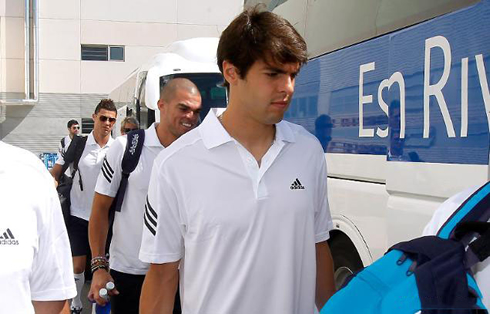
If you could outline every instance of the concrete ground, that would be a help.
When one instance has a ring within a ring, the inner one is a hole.
[[[83,309],[82,314],[91,314],[92,312],[92,305],[89,301],[87,297],[90,287],[91,281],[86,281],[84,286],[82,290],[82,296]],[[63,310],[60,314],[70,314],[69,306],[70,302],[67,302]]]

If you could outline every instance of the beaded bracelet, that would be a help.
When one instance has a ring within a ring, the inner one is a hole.
[[[105,269],[107,272],[109,269],[109,263],[106,257],[100,256],[92,258],[91,263],[91,271],[93,274],[96,270],[101,269]]]

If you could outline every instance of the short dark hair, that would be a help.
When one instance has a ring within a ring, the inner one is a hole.
[[[117,115],[117,111],[116,107],[111,99],[102,99],[96,107],[94,113],[96,114],[102,109],[110,111],[114,111]]]
[[[74,125],[79,125],[78,121],[73,119],[71,120],[69,120],[67,124],[67,128],[70,128]]]
[[[241,78],[243,79],[254,62],[261,60],[267,63],[271,62],[280,64],[287,63],[299,63],[301,66],[307,62],[307,46],[305,41],[292,25],[285,19],[271,12],[261,10],[261,6],[258,5],[244,11],[234,19],[228,27],[223,32],[220,38],[217,53],[217,60],[220,71],[223,73],[222,65],[225,60],[234,65],[237,69]],[[228,86],[227,81],[224,85]]]

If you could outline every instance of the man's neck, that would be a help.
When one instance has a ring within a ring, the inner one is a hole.
[[[108,142],[110,138],[110,133],[106,136],[104,136],[98,133],[94,132],[92,133],[95,141],[100,147],[104,147]]]
[[[275,125],[269,125],[261,123],[253,118],[247,117],[231,106],[223,114],[220,120],[223,126],[230,136],[237,140],[241,144],[254,156],[260,166],[261,159],[272,145],[275,138],[275,134],[276,130]]]
[[[162,123],[160,123],[156,126],[156,130],[157,136],[160,142],[164,147],[168,147],[171,144],[177,139],[174,135],[169,132],[167,127]]]

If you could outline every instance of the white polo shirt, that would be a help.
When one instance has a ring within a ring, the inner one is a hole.
[[[22,149],[11,146],[0,141],[0,300],[0,313],[34,313],[31,300],[42,301],[63,300],[72,298],[77,294],[74,280],[70,246],[61,211],[59,200],[51,177],[40,160],[30,153]]]
[[[184,135],[161,153],[155,161],[150,181],[140,257],[143,261],[159,264],[181,260],[181,293],[184,314],[229,314],[273,313],[312,314],[315,310],[315,291],[316,269],[315,244],[328,239],[332,224],[327,200],[326,177],[326,165],[323,150],[317,139],[302,127],[283,121],[277,124],[275,141],[263,158],[260,168],[249,152],[241,149],[225,130],[211,110],[200,126]]]
[[[69,135],[68,135],[64,137],[64,142],[65,146],[63,147],[61,144],[61,139],[60,141],[58,149],[58,159],[67,151],[70,145],[72,140]]]
[[[111,136],[104,147],[100,147],[95,140],[92,131],[88,136],[86,144],[78,165],[78,170],[73,179],[73,185],[70,193],[71,207],[71,215],[88,221],[90,216],[95,187],[102,165],[102,162],[109,148],[114,141],[114,140]],[[57,160],[56,164],[64,165],[64,160],[63,157]],[[82,177],[83,191],[81,189],[79,181]]]
[[[137,275],[145,275],[150,264],[140,261],[138,256],[140,248],[143,225],[143,217],[151,171],[155,158],[164,148],[157,136],[155,123],[145,131],[145,137],[144,144],[138,164],[135,170],[130,174],[125,195],[120,212],[116,212],[113,227],[113,235],[110,250],[110,268],[120,272]],[[127,142],[127,136],[122,136],[117,138],[109,150],[103,163],[102,169],[98,179],[95,191],[100,194],[115,197],[121,181],[121,165]]]
[[[481,187],[476,186],[475,187],[469,188],[453,196],[447,200],[437,209],[432,218],[423,231],[423,235],[435,235],[442,226],[453,213],[464,201],[478,189]],[[475,279],[483,295],[483,302],[486,308],[490,309],[490,258],[487,258],[486,260],[476,265],[474,271]]]

